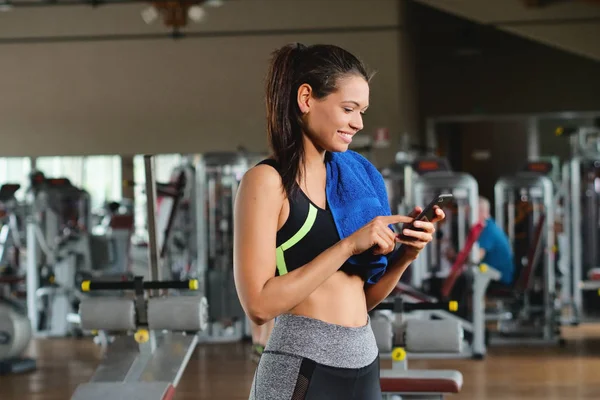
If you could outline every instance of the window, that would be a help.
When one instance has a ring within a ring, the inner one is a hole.
[[[36,168],[41,171],[48,177],[65,177],[69,179],[73,185],[85,190],[90,194],[91,200],[90,206],[92,211],[98,209],[107,201],[119,201],[122,197],[122,187],[121,164],[120,156],[94,156],[42,157],[38,158],[36,162]]]
[[[52,156],[54,157],[41,157],[36,160],[36,169],[42,171],[47,178],[68,178],[73,185],[80,187],[83,181],[84,157],[77,156],[77,157],[72,156],[67,157]]]
[[[21,184],[21,188],[16,192],[15,197],[20,201],[24,201],[26,191],[29,185],[29,181],[28,177],[31,170],[31,159],[28,157],[11,157],[7,158],[0,158],[0,184],[9,183]]]
[[[121,160],[120,156],[90,156],[85,158],[84,167],[82,176],[83,178],[82,187],[91,194],[92,204],[92,210],[99,208],[105,201],[120,201],[122,198],[122,181]]]

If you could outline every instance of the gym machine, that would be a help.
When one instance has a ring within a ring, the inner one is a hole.
[[[12,290],[24,280],[19,267],[19,252],[21,248],[21,240],[16,211],[18,205],[14,196],[20,185],[16,184],[5,184],[0,187],[0,204],[2,208],[2,227],[0,231],[0,290],[0,330],[0,375],[28,372],[37,368],[35,359],[20,357],[31,341],[32,336],[31,323],[27,317],[25,308],[21,304],[18,297],[14,298],[11,293],[19,290]]]
[[[456,394],[461,391],[463,382],[463,376],[458,370],[418,370],[408,369],[406,357],[405,353],[401,350],[397,350],[394,360],[394,369],[384,369],[380,371],[380,383],[382,394],[382,400],[444,400],[447,395]]]
[[[14,194],[20,189],[20,184],[3,184],[0,188],[0,222],[1,226],[0,231],[0,275],[11,274],[20,274],[20,252],[23,247],[21,236],[22,235],[18,212],[19,206]]]
[[[197,272],[194,266],[196,256],[195,223],[196,218],[195,209],[195,172],[191,156],[186,156],[181,163],[172,169],[168,182],[156,182],[157,198],[156,219],[157,244],[160,257],[164,259],[163,268],[163,274],[175,280],[193,279],[197,278]],[[136,266],[147,269],[146,260],[137,260]],[[140,247],[147,247],[147,240],[137,244]]]
[[[66,336],[75,332],[68,316],[77,312],[78,291],[76,285],[76,277],[79,271],[92,271],[92,261],[87,230],[90,225],[89,194],[73,185],[67,178],[47,178],[39,172],[34,172],[31,176],[31,185],[27,194],[27,202],[29,209],[26,225],[27,261],[27,304],[28,316],[32,324],[34,336]]]
[[[400,300],[417,306],[409,316],[405,316],[406,321],[399,320],[397,315],[381,315],[381,310],[372,319],[372,325],[380,349],[388,349],[392,346],[401,345],[405,347],[409,358],[472,358],[480,360],[484,358],[486,353],[485,308],[483,301],[485,290],[491,280],[497,280],[501,277],[498,271],[484,264],[476,266],[468,263],[468,256],[483,227],[478,223],[469,233],[466,246],[459,254],[448,276],[442,283],[440,297],[434,297],[419,291],[400,281],[390,297],[396,301]],[[468,304],[459,310],[455,300],[448,303],[445,299],[451,298],[457,278],[467,271],[476,277],[472,289],[460,297]],[[436,336],[436,329],[441,329],[437,332],[451,333],[442,340]],[[423,345],[419,340],[429,327],[429,336],[425,335]],[[447,310],[442,306],[445,302],[456,307]],[[412,336],[413,340],[407,339]],[[403,337],[406,342],[402,342]]]
[[[132,208],[128,205],[126,201],[120,202],[111,201],[105,203],[98,223],[93,226],[90,237],[90,247],[93,267],[95,271],[102,271],[103,274],[110,275],[128,274],[131,272],[130,255],[131,238],[133,234],[134,226],[134,217]]]
[[[395,163],[382,169],[381,173],[385,183],[392,214],[406,215],[412,211],[413,199],[412,193],[413,181],[413,164],[416,158],[413,154],[406,152],[397,152],[395,158]]]
[[[373,329],[381,335],[376,338],[380,347],[380,358],[392,358],[392,369],[381,369],[380,374],[380,383],[384,400],[411,399],[419,399],[426,400],[443,399],[445,395],[459,393],[462,387],[463,377],[459,371],[451,370],[418,370],[408,369],[406,349],[429,349],[450,352],[460,352],[463,339],[463,332],[459,323],[449,320],[433,320],[407,319],[402,325],[401,340],[397,341],[399,345],[392,346],[394,333],[390,330]],[[419,303],[408,303],[398,296],[389,301],[385,301],[379,304],[375,309],[392,311],[401,321],[405,313],[421,310],[447,310],[454,313],[458,308],[457,302]],[[371,322],[378,326],[378,319]],[[382,333],[387,337],[381,337]]]
[[[478,224],[478,206],[479,200],[478,185],[475,179],[469,174],[451,171],[445,159],[421,160],[418,170],[423,171],[415,181],[414,196],[415,204],[425,204],[440,193],[453,193],[455,206],[446,210],[446,220],[438,226],[438,233],[430,245],[415,261],[412,283],[413,288],[421,288],[424,292],[439,298],[458,297],[464,306],[458,315],[443,313],[444,318],[459,320],[471,344],[461,356],[483,359],[486,353],[485,336],[485,294],[490,283],[500,278],[500,273],[491,266],[479,265],[479,254],[477,240],[482,229]],[[445,259],[444,243],[460,250],[456,260],[445,274],[441,267]],[[462,274],[470,284],[465,285],[461,293],[452,293],[455,281]],[[438,318],[443,314],[436,310],[435,314]]]
[[[553,251],[555,266],[555,277],[559,301],[562,308],[561,317],[561,324],[569,324],[576,325],[578,320],[578,310],[575,304],[573,293],[573,274],[571,264],[571,252],[570,191],[569,166],[565,163],[562,167],[558,156],[542,156],[528,160],[520,172],[528,174],[532,176],[537,175],[549,178],[553,186],[553,198],[552,203],[554,219],[554,227],[553,232],[555,244]],[[534,248],[530,242],[517,241],[518,245],[515,249],[522,253],[516,257],[517,265],[522,268],[525,248]],[[510,240],[514,247],[514,241]]]
[[[459,293],[463,307],[459,313],[451,313],[440,309],[423,310],[410,314],[416,318],[447,320],[449,324],[458,325],[465,334],[465,343],[461,342],[459,351],[436,351],[432,346],[430,351],[421,350],[407,353],[409,358],[446,358],[469,357],[481,359],[486,355],[485,332],[485,311],[484,296],[490,282],[500,278],[499,272],[492,267],[478,264],[477,239],[482,227],[477,224],[478,212],[478,184],[471,175],[451,171],[446,159],[433,157],[422,157],[413,162],[412,171],[416,175],[412,191],[415,204],[426,204],[437,195],[443,193],[453,193],[455,205],[445,209],[446,220],[437,226],[437,235],[429,246],[420,255],[410,268],[410,285],[402,282],[398,283],[396,293],[406,301],[434,303],[455,296],[454,291],[457,277],[463,275],[470,284],[466,285],[465,290]],[[440,267],[445,259],[443,245],[454,245],[460,250],[456,261],[445,268]]]
[[[22,207],[15,198],[15,194],[20,188],[20,184],[5,184],[0,187],[0,282],[3,290],[0,293],[0,298],[6,303],[10,303],[16,310],[23,311],[26,315],[26,307],[24,303],[21,299],[25,298],[26,291],[25,284],[25,272],[22,266],[24,247],[23,234],[23,211]]]
[[[233,273],[233,211],[238,186],[245,172],[265,157],[261,154],[253,154],[239,151],[237,152],[219,152],[202,154],[196,164],[196,200],[197,258],[198,278],[211,306],[209,312],[209,326],[201,340],[210,342],[237,341],[248,335],[249,331],[248,320],[238,298],[235,287]]]
[[[196,196],[195,173],[192,156],[187,156],[172,170],[169,182],[165,184],[157,182],[158,204],[158,226],[159,244],[161,255],[165,259],[165,263],[168,268],[165,273],[171,274],[172,278],[177,280],[198,278],[198,272],[195,266],[197,254],[196,247],[197,243],[195,223],[197,218],[196,213],[195,200]]]
[[[28,315],[32,323],[34,336],[62,337],[73,334],[77,335],[81,334],[78,324],[77,309],[79,301],[86,296],[79,289],[80,282],[86,279],[101,277],[106,280],[120,281],[131,277],[129,269],[129,249],[130,239],[133,228],[133,214],[127,211],[121,212],[113,205],[99,225],[92,228],[92,217],[90,207],[90,196],[86,191],[76,187],[66,178],[48,178],[38,171],[34,171],[30,176],[31,184],[27,191],[26,200],[28,208],[26,227],[27,303]]]
[[[164,259],[164,274],[176,279],[197,279],[202,292],[206,293],[210,304],[208,329],[200,334],[200,342],[221,342],[238,341],[249,334],[248,322],[238,300],[233,278],[233,208],[237,187],[245,172],[266,156],[259,154],[249,154],[242,149],[236,152],[220,152],[186,156],[172,171],[168,183],[157,183],[157,240],[160,254]]]
[[[0,299],[0,375],[27,372],[36,369],[36,362],[34,359],[21,357],[22,353],[25,351],[31,340],[32,336],[32,330],[30,321],[25,314],[21,312],[10,303],[6,303]],[[5,282],[0,281],[0,285]]]
[[[569,201],[565,206],[565,222],[564,227],[570,238],[572,273],[572,287],[573,301],[576,315],[572,324],[576,325],[580,322],[585,321],[598,320],[598,312],[600,301],[598,294],[600,289],[600,222],[600,127],[558,127],[555,134],[568,137],[570,141],[571,157],[564,167],[569,171],[563,176],[569,187]]]
[[[451,171],[447,160],[440,158],[418,159],[413,169],[418,175],[414,181],[413,193],[415,205],[425,205],[436,196],[442,193],[452,193],[454,198],[454,207],[449,207],[444,210],[446,215],[445,221],[437,226],[437,234],[431,244],[415,261],[411,269],[411,285],[426,292],[434,291],[434,288],[426,288],[429,283],[435,285],[434,281],[444,278],[449,272],[450,265],[443,267],[444,257],[444,244],[453,245],[460,249],[464,248],[469,230],[477,221],[478,197],[478,185],[474,178],[468,174]],[[477,247],[475,244],[471,252],[471,260],[477,263]]]
[[[495,215],[498,226],[507,233],[514,252],[516,270],[513,283],[510,287],[491,290],[488,297],[496,301],[498,309],[510,315],[499,319],[496,334],[490,333],[490,345],[508,343],[523,343],[542,344],[563,343],[560,337],[560,302],[557,296],[557,282],[555,272],[555,232],[554,184],[550,177],[526,169],[513,176],[501,177],[495,185]]]
[[[430,320],[418,318],[407,318],[406,313],[420,311],[440,310],[455,314],[458,309],[458,303],[454,301],[437,301],[431,302],[425,301],[415,302],[407,301],[401,296],[392,296],[378,305],[372,313],[371,323],[382,358],[387,358],[394,348],[401,347],[411,353],[427,352],[458,353],[462,352],[463,347],[464,331],[460,323],[455,320]]]
[[[418,203],[415,198],[415,183],[418,178],[432,172],[446,171],[450,171],[449,165],[446,159],[429,156],[419,156],[406,152],[397,152],[395,163],[381,170],[384,180],[392,213],[397,213],[403,215],[407,215],[413,210],[414,206],[427,204],[430,199],[420,199]],[[427,271],[415,271],[411,267],[403,277],[403,280],[410,276],[410,281],[413,286],[420,289],[426,279]],[[435,271],[439,274],[448,271]],[[447,215],[446,221],[453,216]],[[423,264],[418,262],[416,265]],[[446,212],[448,215],[448,208]]]
[[[163,281],[160,252],[157,238],[156,213],[156,184],[154,180],[154,169],[152,156],[144,155],[145,165],[149,247],[149,282],[138,276],[127,282],[84,281],[81,286],[83,291],[123,291],[127,293],[133,291],[133,295],[117,296],[99,296],[82,299],[79,310],[82,328],[89,330],[102,330],[119,334],[114,342],[109,346],[102,362],[89,382],[78,386],[71,400],[104,400],[110,398],[140,400],[171,400],[189,360],[198,342],[198,333],[207,328],[207,302],[202,292],[190,295],[167,295],[167,290],[198,291],[198,280],[180,281]]]
[[[553,156],[543,156],[527,161],[521,172],[526,172],[532,175],[536,174],[547,177],[551,180],[554,188],[553,201],[555,248],[556,276],[557,288],[562,309],[561,323],[577,325],[578,313],[573,294],[573,276],[571,264],[571,236],[570,207],[571,201],[569,183],[569,165],[565,164],[561,166],[559,157]]]

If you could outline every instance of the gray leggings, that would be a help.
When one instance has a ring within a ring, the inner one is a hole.
[[[379,366],[378,349],[369,321],[365,326],[354,328],[337,325],[306,317],[288,314],[278,316],[275,326],[256,370],[249,400],[310,400],[315,399],[330,400],[376,400],[381,399],[379,379]]]

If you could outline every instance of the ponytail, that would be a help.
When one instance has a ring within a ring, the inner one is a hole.
[[[299,44],[289,44],[274,52],[268,73],[266,89],[267,132],[269,142],[280,168],[284,190],[290,197],[296,188],[296,179],[301,176],[300,167],[304,159],[304,148],[300,118],[300,111],[296,103],[294,94],[297,90],[295,65],[297,65],[300,57],[300,53],[305,46]]]

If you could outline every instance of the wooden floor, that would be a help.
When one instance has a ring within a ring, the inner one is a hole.
[[[546,400],[553,399],[600,399],[600,326],[586,325],[575,328],[564,328],[564,335],[568,342],[566,348],[548,347],[492,348],[485,361],[461,360],[412,360],[409,365],[414,368],[428,368],[459,369],[463,374],[464,384],[462,393],[449,399],[474,399],[483,400],[516,399]],[[0,377],[0,400],[68,400],[78,384],[85,382],[92,374],[99,360],[98,348],[87,338],[83,339],[56,339],[36,340],[30,347],[27,354],[38,359],[38,371],[27,374]],[[176,400],[237,400],[246,399],[255,366],[248,356],[248,345],[240,344],[199,345],[185,372],[177,392]],[[384,368],[390,368],[389,361],[381,361]]]

